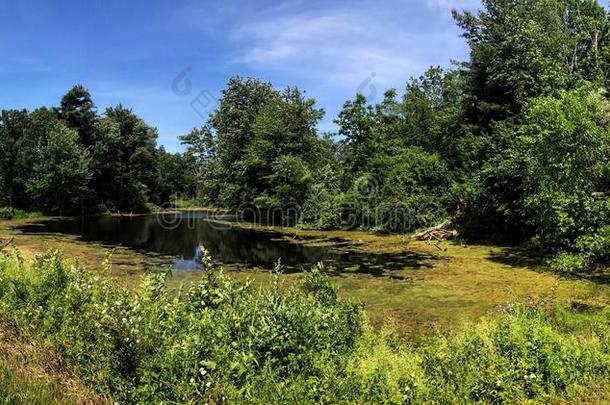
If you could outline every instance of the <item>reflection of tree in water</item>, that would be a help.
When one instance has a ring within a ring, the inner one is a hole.
[[[410,252],[404,252],[396,254],[377,254],[338,250],[327,247],[311,246],[286,241],[279,233],[225,226],[220,227],[203,217],[191,217],[191,220],[182,220],[175,229],[166,229],[159,224],[156,215],[130,217],[108,216],[89,217],[84,220],[76,219],[51,220],[21,227],[24,232],[48,232],[78,235],[84,240],[97,241],[113,245],[122,245],[146,252],[181,257],[173,262],[174,269],[190,269],[197,268],[200,243],[204,245],[217,260],[227,264],[239,263],[248,266],[257,266],[271,268],[280,257],[288,271],[299,271],[319,261],[324,261],[329,269],[338,273],[346,271],[383,275],[390,271],[402,269],[406,267],[418,268],[424,266],[423,261],[433,257]]]

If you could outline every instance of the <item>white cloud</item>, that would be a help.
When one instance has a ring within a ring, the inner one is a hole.
[[[441,10],[439,11],[447,12],[453,9],[461,10],[462,9],[471,9],[476,7],[480,5],[480,0],[426,0],[428,6],[434,9]]]
[[[390,7],[365,7],[361,4],[348,9],[340,8],[294,13],[263,13],[256,18],[250,19],[232,32],[232,38],[244,44],[236,58],[236,62],[243,63],[257,70],[284,71],[325,84],[352,89],[353,94],[363,82],[370,78],[381,87],[402,86],[409,77],[421,74],[431,64],[445,64],[463,47],[463,42],[457,35],[453,25],[446,25],[436,31],[422,32],[417,26],[417,15],[404,15],[401,10]]]

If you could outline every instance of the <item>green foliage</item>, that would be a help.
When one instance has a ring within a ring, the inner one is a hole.
[[[27,217],[31,215],[29,214],[24,211],[10,207],[0,207],[0,219],[10,220],[13,219],[19,219]]]
[[[82,204],[88,188],[88,184],[91,177],[89,169],[90,163],[89,152],[78,143],[78,134],[59,121],[49,123],[48,133],[33,150],[34,162],[26,187],[28,194],[36,202],[36,206],[47,212],[56,212],[61,215]]]
[[[244,204],[253,203],[262,208],[281,207],[285,204],[302,204],[313,179],[313,173],[328,160],[327,143],[317,137],[316,124],[323,116],[323,110],[316,109],[314,100],[305,98],[299,89],[288,88],[281,92],[258,80],[235,77],[230,79],[221,99],[219,108],[211,115],[207,125],[181,138],[195,164],[195,171],[199,177],[198,185],[200,194],[206,202],[228,208],[235,209]]]
[[[76,85],[63,96],[60,103],[59,116],[69,127],[77,131],[80,138],[80,143],[86,147],[93,145],[95,134],[95,127],[96,115],[95,106],[88,90],[83,85]]]
[[[0,115],[0,204],[14,207],[28,211],[42,211],[53,214],[79,214],[121,210],[126,211],[146,211],[151,202],[157,204],[168,202],[170,196],[179,193],[189,195],[194,193],[193,170],[186,170],[193,167],[190,155],[170,154],[156,147],[157,132],[129,110],[120,106],[108,108],[103,117],[98,116],[90,93],[81,85],[73,87],[62,99],[60,108],[40,108],[31,112],[11,110],[3,110]]]
[[[610,105],[601,95],[584,91],[562,92],[558,98],[543,98],[535,100],[527,113],[525,125],[521,128],[517,146],[518,160],[522,161],[525,170],[524,185],[527,191],[523,197],[524,215],[538,222],[537,228],[545,231],[540,235],[547,244],[562,247],[573,245],[577,239],[589,234],[594,235],[610,221],[610,201],[605,193],[608,189],[610,148],[610,134],[608,127],[610,116]]]
[[[127,291],[105,277],[87,272],[77,265],[67,265],[56,251],[48,251],[29,265],[9,255],[0,256],[0,307],[4,308],[2,322],[9,321],[36,339],[43,340],[60,354],[67,368],[95,391],[124,403],[173,402],[232,402],[279,403],[291,402],[402,403],[480,403],[544,402],[596,382],[602,384],[610,380],[610,313],[604,308],[585,315],[540,303],[507,304],[498,314],[462,328],[447,337],[434,336],[415,347],[401,340],[389,326],[376,333],[364,324],[358,306],[339,298],[320,263],[295,286],[283,285],[278,277],[269,286],[258,289],[224,275],[204,250],[202,280],[175,294],[166,289],[164,273],[149,274],[137,290]],[[0,365],[0,387],[9,383]]]
[[[223,274],[204,253],[203,279],[189,288],[183,295],[176,297],[167,290],[163,273],[148,276],[138,291],[133,293],[119,287],[104,277],[88,273],[78,266],[67,266],[56,251],[49,251],[34,261],[31,270],[21,267],[12,258],[0,257],[0,304],[10,309],[19,325],[32,334],[45,339],[57,349],[72,370],[86,383],[102,393],[111,394],[118,400],[132,402],[166,401],[181,402],[210,396],[218,400],[229,395],[247,399],[259,373],[272,374],[277,379],[287,379],[312,373],[322,364],[340,361],[341,356],[353,349],[360,333],[361,316],[355,304],[338,299],[327,278],[318,272],[307,277],[302,290],[276,285],[261,291],[253,289],[248,283],[242,284]]]
[[[98,211],[142,211],[175,197],[195,197],[208,205],[235,210],[245,207],[261,208],[275,214],[281,207],[288,222],[311,228],[360,228],[391,232],[410,232],[454,217],[464,238],[519,243],[526,242],[548,251],[551,268],[584,270],[606,261],[610,218],[609,110],[608,91],[610,80],[610,15],[596,0],[484,0],[479,12],[453,12],[470,49],[470,58],[449,71],[436,66],[407,82],[402,95],[390,88],[376,104],[359,94],[345,103],[335,120],[337,133],[320,136],[317,126],[325,113],[299,89],[288,87],[282,91],[256,78],[230,77],[217,107],[202,126],[179,138],[186,148],[185,154],[171,154],[156,146],[157,132],[124,106],[111,107],[100,117],[86,88],[77,85],[62,98],[60,108],[41,108],[34,111],[1,111],[0,127],[0,205],[61,214]]]
[[[607,194],[609,183],[610,134],[608,130],[610,106],[604,96],[585,87],[577,90],[559,91],[557,96],[547,96],[534,99],[528,104],[521,125],[496,126],[496,133],[508,139],[506,150],[485,165],[475,186],[479,190],[471,194],[473,211],[490,213],[489,217],[500,223],[508,223],[526,237],[534,238],[538,245],[550,251],[566,251],[551,262],[553,268],[568,270],[582,270],[597,262],[607,259],[608,234],[607,229],[610,218],[610,200]],[[475,213],[467,212],[472,217],[476,217]]]

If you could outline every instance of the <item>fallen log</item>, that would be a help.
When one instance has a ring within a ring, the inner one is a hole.
[[[14,238],[12,237],[6,241],[0,242],[0,252],[9,245],[13,242]]]
[[[429,228],[423,231],[413,234],[410,239],[416,241],[429,241],[435,240],[439,241],[452,239],[458,235],[457,230],[453,228],[454,224],[453,220],[449,219],[444,222],[431,228]]]

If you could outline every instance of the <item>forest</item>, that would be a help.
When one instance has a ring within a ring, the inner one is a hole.
[[[298,88],[275,89],[272,84],[255,78],[231,77],[208,121],[180,138],[186,152],[173,154],[156,145],[157,131],[124,106],[109,107],[100,115],[88,91],[78,84],[62,98],[59,107],[42,107],[33,111],[2,110],[0,122],[0,206],[62,215],[107,212],[141,212],[163,204],[176,195],[194,197],[204,205],[235,210],[249,206],[267,210],[297,205],[299,226],[320,229],[356,227],[384,232],[411,232],[453,217],[465,239],[524,243],[549,253],[549,265],[561,271],[585,270],[608,259],[610,248],[610,102],[607,95],[610,82],[610,16],[596,1],[565,0],[517,1],[489,0],[478,14],[454,12],[454,17],[470,47],[470,59],[446,70],[436,66],[407,82],[403,91],[387,90],[381,103],[371,104],[360,94],[345,103],[336,120],[338,133],[319,133],[316,126],[325,113]]]

